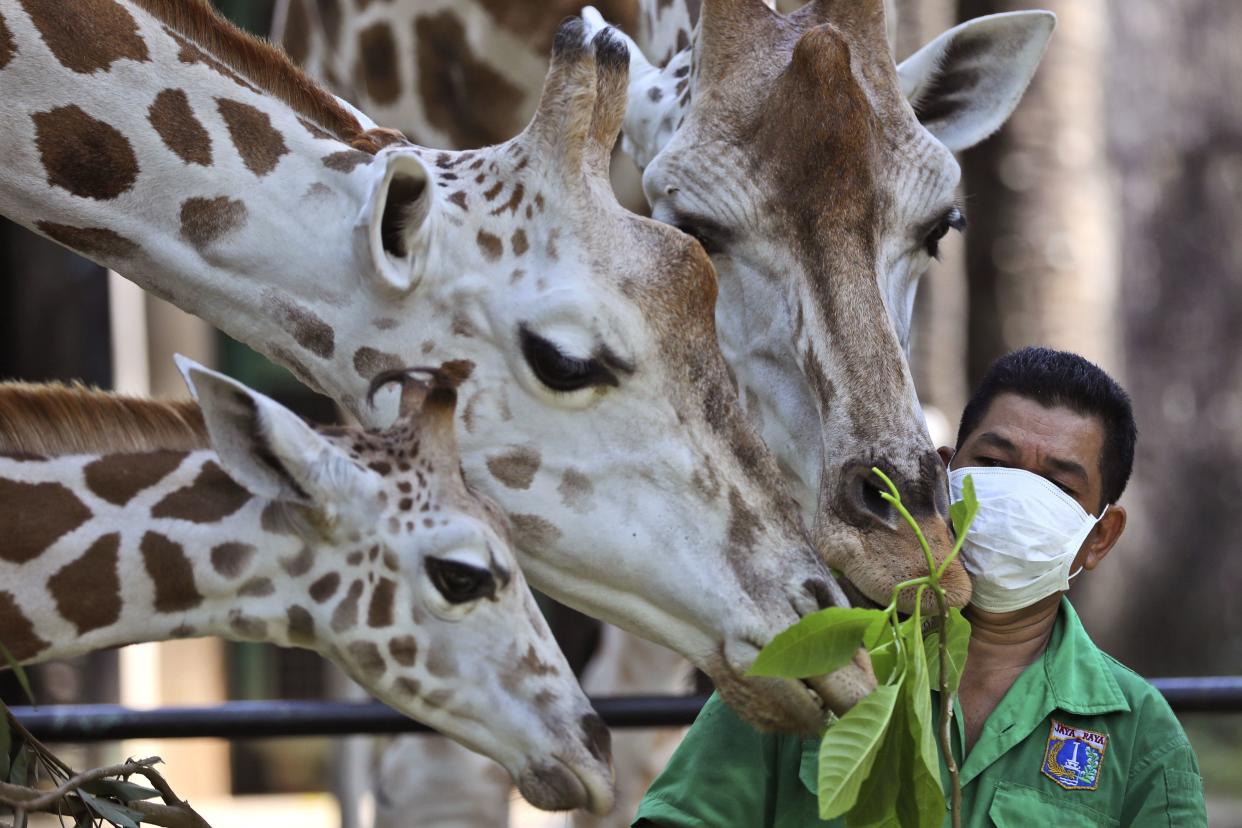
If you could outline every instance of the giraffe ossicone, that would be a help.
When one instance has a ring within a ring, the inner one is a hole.
[[[187,426],[209,448],[169,450],[152,437],[140,452],[133,449],[149,419],[125,414],[125,401],[81,389],[0,385],[0,501],[0,639],[19,661],[33,663],[123,644],[205,635],[310,648],[335,662],[374,696],[501,763],[530,803],[546,809],[584,808],[607,813],[613,800],[608,731],[585,697],[538,610],[515,559],[504,518],[494,504],[470,490],[461,476],[453,425],[457,379],[444,370],[384,374],[376,382],[402,385],[401,414],[388,429],[312,428],[282,405],[217,372],[180,357],[179,364],[202,412],[202,424]],[[106,397],[117,428],[135,432],[124,453],[33,454],[27,448],[55,449],[53,436],[22,433],[21,429],[59,431],[48,410],[89,429]]]
[[[954,198],[961,171],[951,153],[977,143],[1000,126],[1014,109],[1040,61],[1056,20],[1049,12],[1018,12],[979,18],[949,30],[899,66],[892,61],[882,0],[815,0],[785,16],[760,0],[704,0],[691,43],[659,69],[631,43],[629,101],[622,144],[640,166],[652,216],[697,236],[711,255],[721,281],[716,316],[721,346],[752,420],[774,451],[812,530],[817,547],[857,603],[887,605],[895,585],[926,572],[926,561],[914,536],[882,497],[871,467],[881,467],[897,484],[940,561],[950,550],[947,477],[930,441],[907,361],[912,310],[919,277],[929,266],[941,237],[966,221]],[[943,581],[953,604],[962,606],[971,594],[968,576],[956,562]],[[581,13],[590,37],[607,24],[590,6]]]
[[[799,617],[844,597],[814,550],[776,463],[743,413],[714,339],[715,274],[702,250],[683,234],[620,209],[608,185],[608,160],[626,108],[626,46],[606,33],[586,44],[580,21],[559,28],[539,106],[528,129],[504,144],[466,152],[438,151],[396,142],[377,149],[372,125],[314,86],[280,54],[194,12],[192,26],[158,0],[99,0],[126,24],[124,45],[137,36],[147,47],[142,61],[105,43],[109,68],[83,73],[63,64],[26,8],[60,9],[49,0],[0,0],[16,49],[0,70],[8,110],[32,114],[78,105],[104,135],[120,134],[114,166],[79,164],[74,135],[55,124],[36,141],[32,117],[0,120],[0,142],[14,150],[0,173],[0,213],[83,252],[283,364],[371,426],[392,421],[398,402],[390,391],[365,405],[370,379],[385,368],[458,360],[471,365],[456,420],[467,479],[508,513],[523,570],[532,584],[562,602],[682,652],[705,671],[742,715],[765,727],[815,732],[822,724],[825,703],[843,711],[875,685],[865,658],[808,687],[801,682],[746,677],[757,650]],[[185,107],[150,108],[166,88],[182,89],[193,117],[161,132],[152,121]],[[178,153],[168,134],[201,143],[205,132],[213,153]],[[58,19],[83,33],[93,11]]]

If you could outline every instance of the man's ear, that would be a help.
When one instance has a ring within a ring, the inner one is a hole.
[[[956,451],[951,447],[942,445],[936,450],[947,469]]]
[[[1127,513],[1123,507],[1113,504],[1097,523],[1084,542],[1075,561],[1075,567],[1080,566],[1087,571],[1094,570],[1112,550],[1123,532],[1127,522]]]
[[[995,132],[1013,112],[1039,64],[1056,23],[1056,15],[1047,11],[1022,11],[979,17],[948,30],[901,63],[898,72],[902,91],[927,129],[953,152],[969,148]]]
[[[360,468],[341,450],[325,439],[284,406],[232,379],[177,354],[176,362],[200,407],[213,448],[228,475],[253,494],[268,499],[299,503],[335,512],[353,507],[359,499],[378,492],[380,485],[374,472]]]
[[[431,173],[417,156],[407,151],[380,152],[371,165],[376,179],[362,216],[366,232],[367,249],[372,267],[382,283],[402,293],[408,292],[417,286],[426,260],[426,242],[422,232],[433,208],[434,190]]]

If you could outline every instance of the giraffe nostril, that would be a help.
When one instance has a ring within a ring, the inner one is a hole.
[[[580,721],[587,747],[596,759],[606,764],[611,762],[611,737],[610,732],[601,717],[594,712],[583,715]]]

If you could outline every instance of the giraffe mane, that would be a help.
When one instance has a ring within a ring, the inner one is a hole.
[[[0,382],[0,454],[50,456],[154,451],[159,450],[191,451],[209,447],[208,435],[199,407],[192,401],[156,400],[132,397],[75,384]]]
[[[357,119],[333,96],[308,77],[278,46],[245,31],[217,13],[206,0],[134,0],[135,4],[154,16],[169,28],[190,41],[231,70],[288,105],[296,112],[335,138],[356,148],[375,154],[386,141],[374,141]]]

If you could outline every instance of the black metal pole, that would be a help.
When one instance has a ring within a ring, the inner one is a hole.
[[[236,701],[208,707],[170,707],[151,710],[134,710],[114,705],[75,705],[10,708],[19,721],[41,740],[64,742],[91,742],[138,738],[175,738],[208,737],[232,739],[284,736],[309,736],[425,732],[428,728],[377,702],[297,701]],[[708,697],[704,696],[628,696],[593,699],[593,705],[611,728],[673,727],[691,724]],[[1242,677],[1163,678],[1152,681],[1178,713],[1242,713]]]

